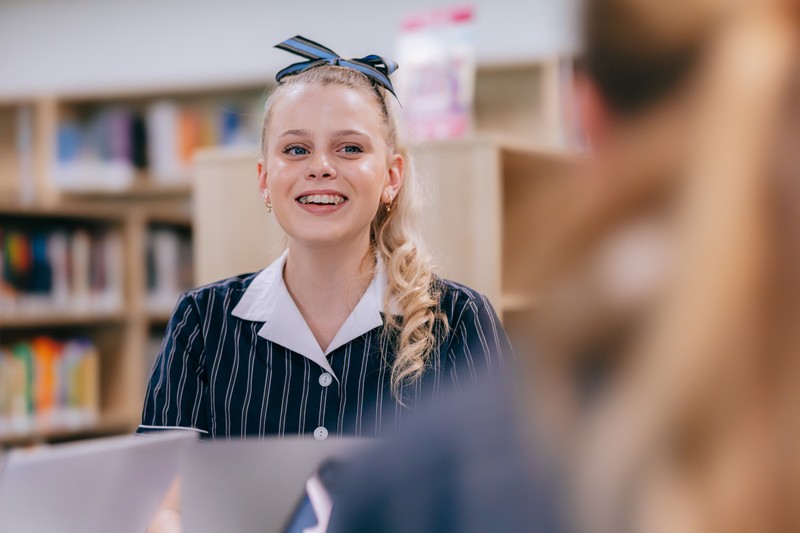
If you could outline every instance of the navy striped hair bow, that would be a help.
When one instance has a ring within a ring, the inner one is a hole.
[[[312,68],[324,65],[335,65],[353,69],[362,73],[375,83],[380,85],[397,97],[389,77],[398,67],[396,63],[388,59],[375,55],[371,55],[357,59],[344,59],[330,49],[299,35],[281,42],[274,47],[288,51],[308,59],[309,60],[293,64],[281,70],[275,77],[279,83],[284,77],[296,74]]]

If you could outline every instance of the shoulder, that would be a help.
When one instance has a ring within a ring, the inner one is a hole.
[[[249,287],[259,272],[242,274],[224,279],[192,289],[184,293],[181,298],[182,301],[190,301],[200,304],[208,305],[220,297],[234,305]]]
[[[257,275],[257,273],[248,273],[227,278],[192,289],[182,294],[178,301],[170,319],[169,328],[174,330],[187,331],[198,328],[201,323],[208,323],[226,319]]]
[[[177,302],[172,318],[181,317],[185,320],[198,322],[216,315],[223,317],[228,316],[241,299],[259,273],[248,273],[235,276],[194,288],[182,294]]]
[[[459,283],[436,276],[433,282],[434,290],[439,291],[439,299],[440,307],[447,317],[451,325],[461,320],[465,315],[494,315],[496,314],[491,303],[485,295],[471,288]]]
[[[457,282],[436,276],[435,275],[433,282],[435,288],[441,291],[443,299],[448,297],[466,301],[478,301],[485,298],[481,293],[471,288]]]

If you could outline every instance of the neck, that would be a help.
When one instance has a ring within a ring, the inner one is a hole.
[[[365,259],[370,250],[368,236],[363,241],[323,248],[309,248],[290,241],[288,246],[289,253],[284,271],[284,280],[293,293],[302,294],[308,293],[313,294],[318,298],[326,294],[339,294],[361,278],[366,276],[368,284],[371,278],[365,270]]]
[[[365,239],[335,247],[311,248],[289,241],[289,253],[283,275],[288,290],[323,350],[347,318],[371,282],[370,263],[365,261],[370,248],[368,233]]]

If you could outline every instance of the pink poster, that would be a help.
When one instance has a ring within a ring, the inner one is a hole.
[[[398,44],[398,61],[400,68],[397,73],[397,90],[412,136],[418,141],[449,139],[462,137],[471,131],[475,80],[474,11],[471,5],[435,9],[411,14],[403,21]]]

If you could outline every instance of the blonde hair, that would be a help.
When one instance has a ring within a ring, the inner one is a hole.
[[[348,68],[336,66],[320,66],[285,79],[270,96],[265,107],[261,145],[262,157],[266,157],[266,145],[272,112],[281,95],[291,87],[301,85],[336,85],[363,91],[371,96],[383,120],[385,140],[390,151],[404,157],[404,184],[392,202],[390,212],[380,204],[371,225],[370,238],[372,250],[383,262],[388,280],[388,287],[383,305],[385,318],[384,339],[397,344],[396,355],[391,363],[391,389],[395,397],[402,403],[404,387],[417,381],[434,362],[433,354],[438,345],[437,339],[448,331],[449,325],[439,306],[441,291],[436,281],[431,260],[424,247],[418,226],[420,196],[409,151],[400,139],[396,100],[381,87],[376,86],[363,74]],[[402,317],[395,316],[391,311],[392,302],[398,306]]]

